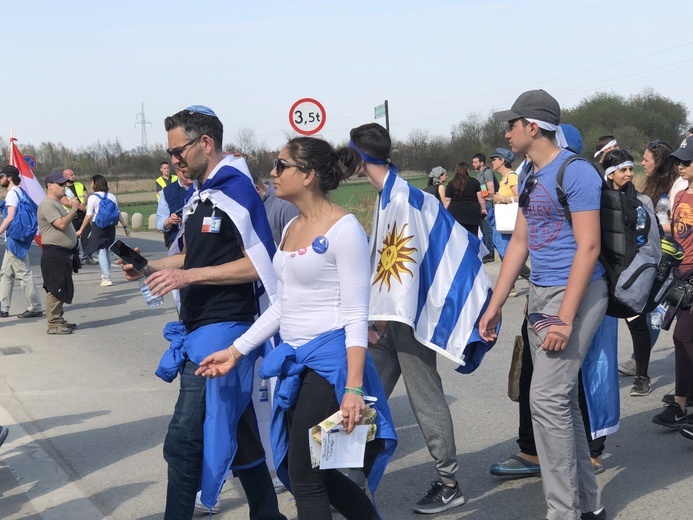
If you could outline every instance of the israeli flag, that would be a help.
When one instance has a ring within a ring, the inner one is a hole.
[[[413,327],[415,338],[424,345],[460,365],[457,370],[463,373],[470,373],[478,367],[485,354],[494,345],[481,339],[478,330],[478,321],[485,311],[492,295],[492,285],[480,258],[481,242],[457,222],[435,197],[416,188],[397,175],[397,169],[391,165],[375,210],[370,241],[373,273],[370,297],[370,319],[376,321],[398,321]]]

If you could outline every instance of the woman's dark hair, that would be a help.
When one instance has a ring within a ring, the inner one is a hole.
[[[633,162],[633,157],[628,150],[624,149],[615,149],[607,152],[604,158],[602,165],[605,170],[611,167],[616,166],[624,162],[629,161]]]
[[[457,163],[454,170],[454,176],[452,180],[449,184],[455,192],[463,192],[469,180],[469,175],[468,173],[469,167],[468,163],[462,161]]]
[[[679,175],[673,159],[669,155],[674,152],[670,145],[658,140],[656,140],[648,145],[647,149],[652,154],[655,165],[652,175],[647,175],[641,192],[649,197],[653,201],[658,201],[664,193],[668,193]]]
[[[99,192],[99,191],[107,193],[109,191],[107,179],[102,175],[98,174],[91,177],[92,182],[94,187],[94,191]]]
[[[345,147],[335,151],[329,143],[321,139],[306,137],[298,137],[289,141],[286,146],[288,152],[292,159],[306,170],[314,170],[318,179],[320,192],[326,193],[338,187],[341,181],[351,177],[356,171],[360,165],[361,160],[357,151],[349,147]]]

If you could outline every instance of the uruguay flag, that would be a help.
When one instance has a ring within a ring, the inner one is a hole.
[[[398,321],[411,326],[419,342],[460,365],[457,370],[462,373],[470,373],[478,367],[485,354],[494,344],[482,340],[478,331],[478,321],[485,311],[492,293],[492,285],[480,258],[480,240],[467,232],[434,197],[409,184],[398,175],[396,167],[391,165],[375,210],[371,235],[371,261],[374,269],[370,297],[370,319],[376,321]]]

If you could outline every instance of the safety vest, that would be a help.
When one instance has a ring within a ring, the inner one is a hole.
[[[75,181],[73,186],[66,186],[66,192],[69,188],[78,199],[82,203],[86,203],[84,196],[85,191],[86,191],[85,187],[81,182]],[[71,206],[63,206],[68,212]]]
[[[159,200],[161,191],[169,185],[175,183],[179,178],[175,175],[170,175],[168,182],[161,176],[156,179],[157,189],[157,203]]]

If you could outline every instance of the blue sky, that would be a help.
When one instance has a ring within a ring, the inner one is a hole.
[[[658,2],[577,0],[572,2],[535,0],[382,1],[322,2],[260,1],[244,3],[225,1],[61,1],[28,1],[3,4],[4,79],[0,87],[0,136],[7,141],[12,127],[20,143],[60,142],[75,148],[118,138],[125,149],[139,146],[141,133],[135,117],[144,102],[149,143],[165,143],[163,118],[189,105],[204,104],[215,110],[225,125],[225,141],[232,141],[241,127],[254,128],[258,142],[276,148],[284,144],[290,106],[301,97],[315,97],[326,107],[327,120],[322,136],[336,143],[346,139],[350,128],[373,120],[373,107],[389,99],[393,137],[404,140],[413,129],[428,129],[432,135],[450,136],[451,127],[471,114],[508,108],[522,91],[541,87],[554,95],[565,108],[600,90],[628,96],[649,87],[693,109],[693,13],[688,2],[676,0]]]

